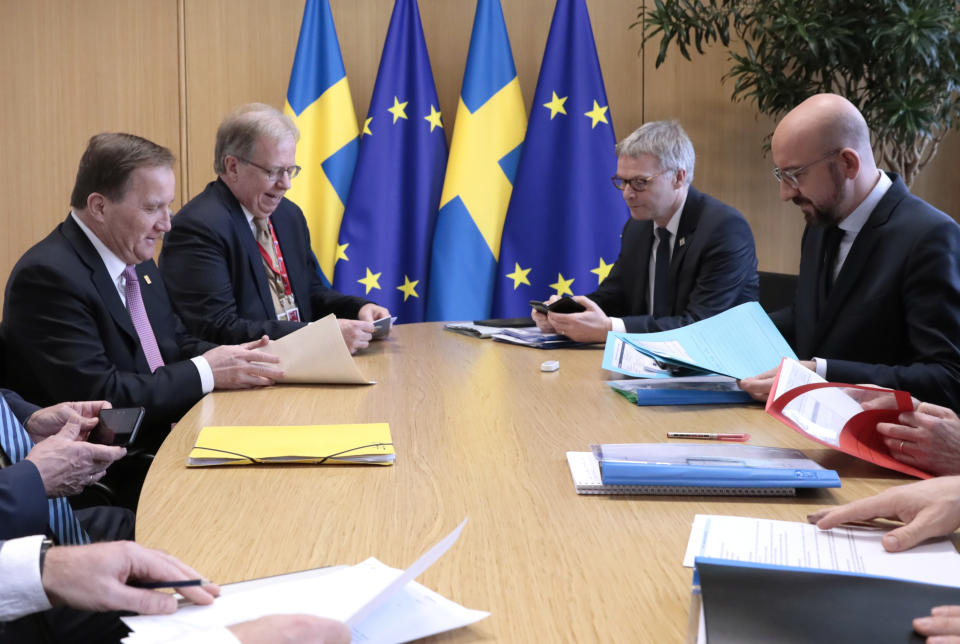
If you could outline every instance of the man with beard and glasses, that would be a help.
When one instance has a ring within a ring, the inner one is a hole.
[[[900,176],[878,170],[870,145],[870,132],[862,115],[854,105],[839,95],[819,94],[804,101],[784,117],[773,134],[771,148],[781,200],[790,200],[801,208],[807,223],[802,240],[798,285],[792,305],[770,316],[805,365],[830,381],[873,384],[910,391],[916,398],[960,410],[960,227],[950,217],[910,193]],[[766,399],[775,373],[774,369],[742,381],[740,386],[758,399]]]

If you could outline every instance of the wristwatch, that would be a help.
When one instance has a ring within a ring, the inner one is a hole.
[[[39,552],[39,570],[41,577],[44,569],[46,555],[48,550],[55,544],[50,538],[44,538],[41,544]]]

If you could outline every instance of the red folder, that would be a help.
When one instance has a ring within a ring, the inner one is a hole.
[[[789,390],[776,399],[774,397],[783,367],[782,361],[765,407],[767,413],[798,432],[819,443],[886,468],[924,479],[931,478],[931,474],[896,460],[891,454],[884,441],[884,437],[876,431],[877,423],[884,422],[899,423],[898,418],[901,413],[914,410],[911,397],[908,392],[877,387],[828,382],[806,384]],[[838,445],[834,445],[808,433],[782,412],[787,404],[807,392],[817,389],[830,387],[856,389],[894,393],[897,407],[893,409],[864,410],[850,418],[840,432]]]

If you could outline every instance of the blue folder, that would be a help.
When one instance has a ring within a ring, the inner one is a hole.
[[[647,444],[591,445],[594,455],[600,463],[602,481],[604,485],[635,485],[770,488],[834,488],[842,486],[837,472],[825,469],[807,458],[800,450],[743,445],[723,445],[653,443]]]

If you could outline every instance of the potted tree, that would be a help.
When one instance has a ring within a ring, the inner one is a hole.
[[[908,186],[936,153],[939,143],[960,117],[960,7],[955,0],[766,0],[654,0],[651,8],[639,7],[637,21],[630,27],[641,26],[645,42],[660,37],[656,66],[662,65],[672,44],[689,61],[693,50],[703,55],[703,47],[718,42],[728,48],[732,66],[722,80],[733,80],[732,100],[751,100],[760,112],[777,119],[810,95],[821,92],[839,92],[859,107],[872,131],[874,152],[882,164],[901,175]]]

